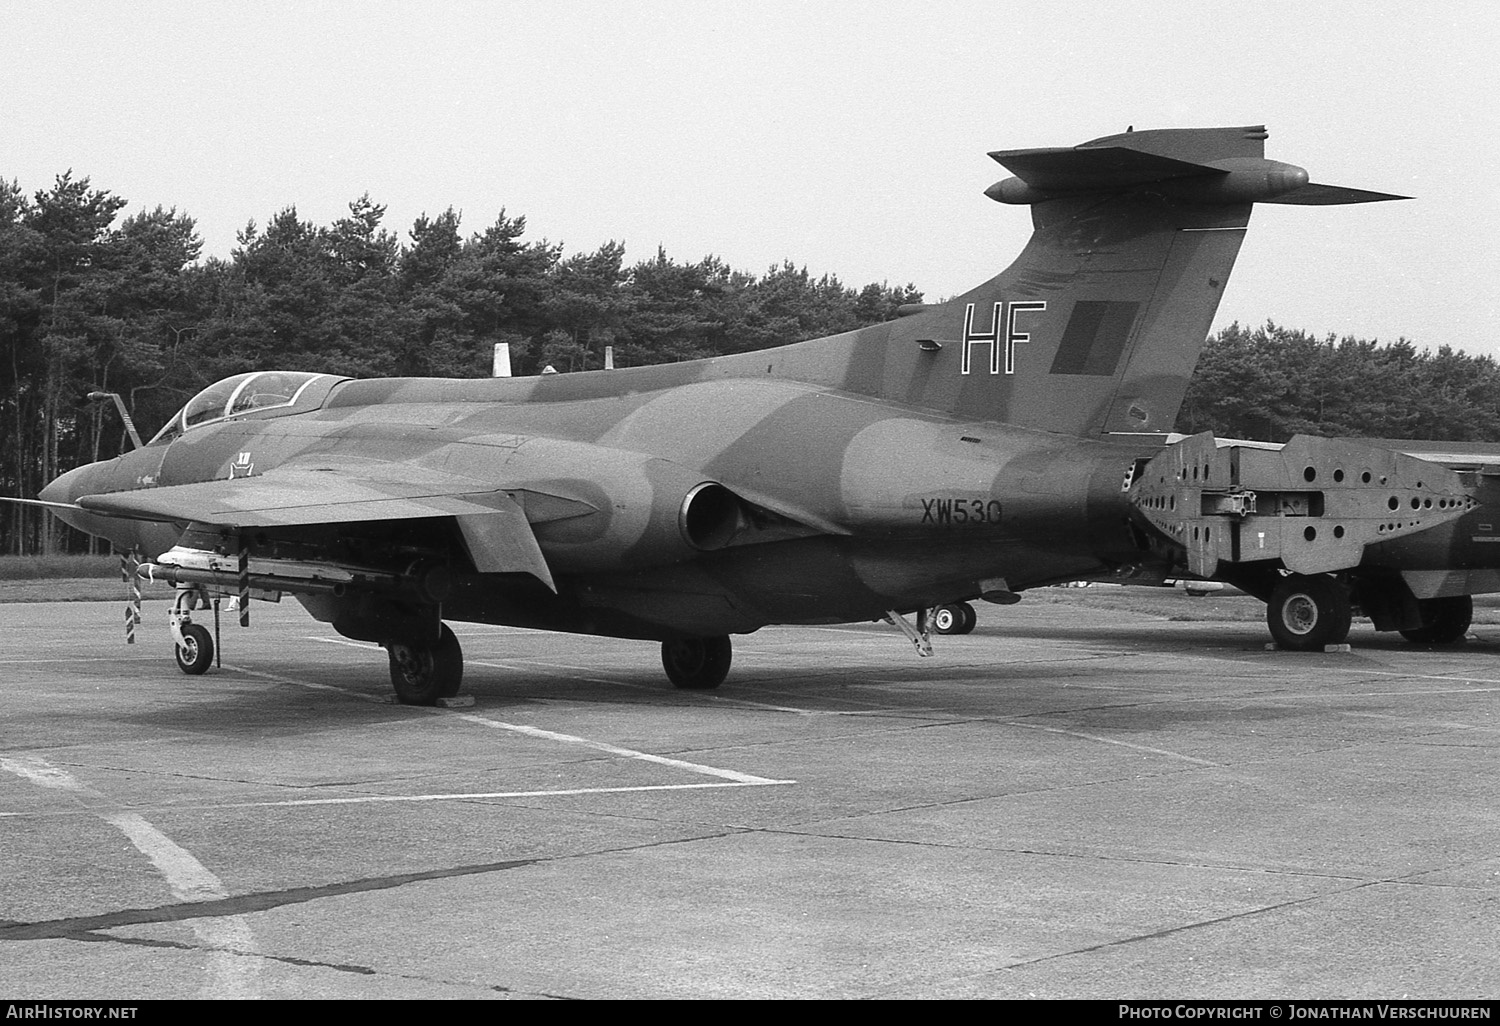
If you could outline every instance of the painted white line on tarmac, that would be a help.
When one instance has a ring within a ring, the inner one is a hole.
[[[747,784],[795,783],[795,781],[780,781],[740,772],[642,752],[603,742],[526,725],[513,724],[471,713],[457,714],[458,718],[487,727],[504,730],[540,739],[575,745],[614,755]]]
[[[88,663],[109,662],[116,663],[120,662],[120,657],[73,657],[69,658],[27,659],[6,659],[6,666],[57,664]]]
[[[12,773],[25,779],[37,786],[90,795],[95,794],[65,770],[54,767],[39,757],[23,755],[15,757],[0,757],[0,770]]]
[[[219,879],[189,853],[136,813],[112,813],[101,817],[122,832],[142,854],[146,856],[167,881],[174,895],[179,901],[195,902],[219,900],[229,896]]]
[[[1198,765],[1210,767],[1221,767],[1223,764],[1190,756],[1172,751],[1060,728],[1009,720],[997,720],[996,722],[1011,726],[1068,736],[1162,756]]]
[[[228,809],[232,808],[287,807],[393,803],[413,803],[472,800],[578,796],[598,794],[715,789],[796,784],[791,780],[758,780],[754,782],[729,781],[663,785],[650,785],[523,791],[459,793],[414,795],[370,795],[366,796],[215,804],[211,806],[192,806],[196,808]]]
[[[1493,680],[1468,676],[1440,675],[1349,668],[1343,671],[1356,677],[1370,675],[1399,677],[1418,680],[1450,681],[1471,684],[1498,685],[1494,687],[1477,687],[1436,691],[1427,690],[1399,692],[1371,692],[1376,695],[1486,693],[1500,690],[1500,680]]]
[[[743,784],[765,785],[795,783],[795,781],[782,781],[647,753],[581,737],[530,726],[514,724],[471,713],[454,715],[463,720],[494,729],[500,729],[540,739],[581,746],[605,753],[721,778]],[[225,664],[227,668],[272,681],[336,692],[369,701],[382,701],[369,695],[332,685],[320,684],[263,672],[246,670]]]
[[[197,939],[207,948],[206,978],[197,996],[214,999],[243,999],[257,997],[255,986],[261,965],[255,938],[244,915],[187,919]],[[230,896],[221,881],[192,855],[138,814],[133,813],[98,813],[101,819],[122,832],[163,876],[176,900],[187,902],[219,901]],[[0,769],[17,775],[40,787],[71,792],[96,800],[106,800],[106,796],[37,756],[0,757]]]
[[[1414,727],[1449,730],[1465,730],[1492,733],[1500,733],[1500,728],[1472,724],[1461,722],[1402,717],[1369,712],[1346,711],[1340,713],[1347,717],[1388,721]]]
[[[225,663],[222,668],[252,677],[309,689],[327,691],[376,704],[390,704],[384,696],[367,694],[333,685],[298,679],[251,669]]]
[[[331,638],[320,636],[305,636],[304,640],[308,640],[325,644],[331,644],[363,649],[380,650],[380,646],[374,643],[360,642],[339,638]]]
[[[502,669],[514,672],[524,672],[535,669],[550,673],[551,676],[591,683],[598,683],[644,690],[656,690],[656,688],[615,679],[580,675],[577,671],[585,671],[591,668],[534,660],[519,659],[508,662],[466,660],[468,665]]]
[[[663,690],[660,685],[635,683],[608,678],[582,676],[572,671],[586,668],[539,660],[518,659],[507,662],[470,660],[470,665],[509,670],[513,672],[525,672],[529,670],[539,670],[554,677],[593,683],[598,683],[657,693]],[[715,704],[741,706],[807,716],[827,715],[821,711],[776,705],[738,698],[732,698],[707,692],[678,693],[680,697],[694,697]]]

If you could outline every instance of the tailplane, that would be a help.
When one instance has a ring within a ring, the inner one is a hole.
[[[1021,255],[1005,272],[952,301],[918,308],[896,322],[780,351],[780,372],[821,379],[849,390],[940,410],[965,419],[995,420],[1067,434],[1170,431],[1256,202],[1311,204],[1357,203],[1405,197],[1313,184],[1302,168],[1264,158],[1264,127],[1131,131],[1073,147],[1000,151],[990,155],[1014,174],[985,192],[1001,203],[1031,206],[1035,231]]]

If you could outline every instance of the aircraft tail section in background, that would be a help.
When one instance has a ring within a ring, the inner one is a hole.
[[[1264,158],[1264,127],[1131,131],[1073,147],[1000,151],[990,155],[1014,174],[985,192],[1000,203],[1031,205],[1035,230],[1023,253],[1005,272],[954,300],[919,308],[901,320],[827,341],[847,348],[828,382],[856,392],[943,411],[964,419],[993,420],[1073,435],[1170,431],[1236,257],[1255,202],[1306,204],[1351,203],[1402,197],[1310,184],[1306,170]],[[784,372],[806,376],[814,361],[796,345],[784,351]]]

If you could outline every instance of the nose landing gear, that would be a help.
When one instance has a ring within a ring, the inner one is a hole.
[[[184,585],[178,587],[169,619],[176,661],[183,673],[191,675],[203,675],[214,662],[217,648],[215,641],[218,625],[218,606],[214,603],[215,621],[214,636],[203,626],[192,621],[192,610],[201,604],[206,609],[211,603],[202,586]]]

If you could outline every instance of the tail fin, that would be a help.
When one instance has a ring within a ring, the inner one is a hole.
[[[1170,431],[1243,238],[1253,203],[1351,203],[1404,197],[1310,184],[1304,169],[1263,158],[1264,127],[1129,131],[1070,148],[1000,151],[990,155],[1016,175],[986,190],[998,202],[1031,205],[1035,232],[1019,258],[1005,272],[954,300],[920,309],[901,320],[838,338],[849,347],[836,375],[842,387],[976,419],[997,420],[1067,434]],[[789,363],[808,369],[807,353]]]

